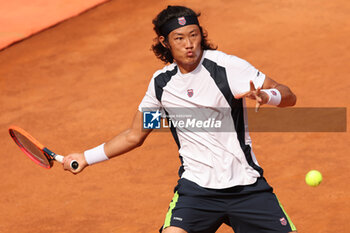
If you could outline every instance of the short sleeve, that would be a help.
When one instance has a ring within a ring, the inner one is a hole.
[[[250,90],[250,81],[253,81],[255,88],[262,87],[265,80],[265,74],[264,74],[258,70],[248,62],[244,60],[234,56],[228,55],[225,64],[227,76],[231,91],[235,95],[240,94],[246,92]]]
[[[155,93],[154,78],[152,78],[149,84],[148,89],[139,106],[138,109],[141,112],[143,112],[143,109],[152,109],[156,110],[161,108],[161,104],[156,97]]]

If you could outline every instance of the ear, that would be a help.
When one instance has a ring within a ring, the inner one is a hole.
[[[159,36],[159,42],[161,43],[163,47],[168,48],[169,48],[168,43],[166,41],[164,36]]]

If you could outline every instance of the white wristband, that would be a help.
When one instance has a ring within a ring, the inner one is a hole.
[[[86,150],[84,153],[85,158],[86,162],[90,165],[104,161],[109,159],[105,153],[104,150],[104,145],[105,143],[102,144],[96,147],[89,150]]]
[[[268,100],[267,104],[276,106],[280,104],[281,100],[281,93],[276,89],[262,89],[261,91],[265,92],[269,96],[269,100]]]

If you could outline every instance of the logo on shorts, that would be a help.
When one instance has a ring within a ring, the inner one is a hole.
[[[183,219],[179,217],[173,217],[174,220],[182,221]]]
[[[273,90],[271,90],[271,93],[275,96],[278,94]]]
[[[184,25],[186,24],[186,19],[183,17],[179,17],[178,19],[178,23],[183,26]]]
[[[160,129],[161,127],[161,114],[158,109],[157,111],[144,111],[143,114],[143,128],[146,129]]]
[[[193,95],[193,89],[188,89],[187,91],[187,95],[190,97],[194,96]]]
[[[283,217],[279,219],[281,220],[280,221],[283,226],[286,226],[287,224],[287,222],[285,218]]]

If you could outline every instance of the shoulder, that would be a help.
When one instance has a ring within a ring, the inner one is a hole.
[[[177,67],[175,63],[172,63],[172,64],[165,66],[161,69],[158,70],[153,74],[152,79],[154,79],[161,76],[172,76],[176,74],[177,72]]]
[[[155,85],[156,86],[164,87],[170,80],[173,76],[177,74],[178,70],[177,65],[174,63],[171,64],[166,66],[165,66],[161,69],[158,70],[153,74],[151,79],[149,83],[149,89],[154,89]]]
[[[245,60],[234,55],[227,54],[221,51],[213,50],[206,50],[205,53],[205,59],[207,59],[215,63],[220,66],[225,67],[239,68],[243,68],[251,65],[249,63]]]

